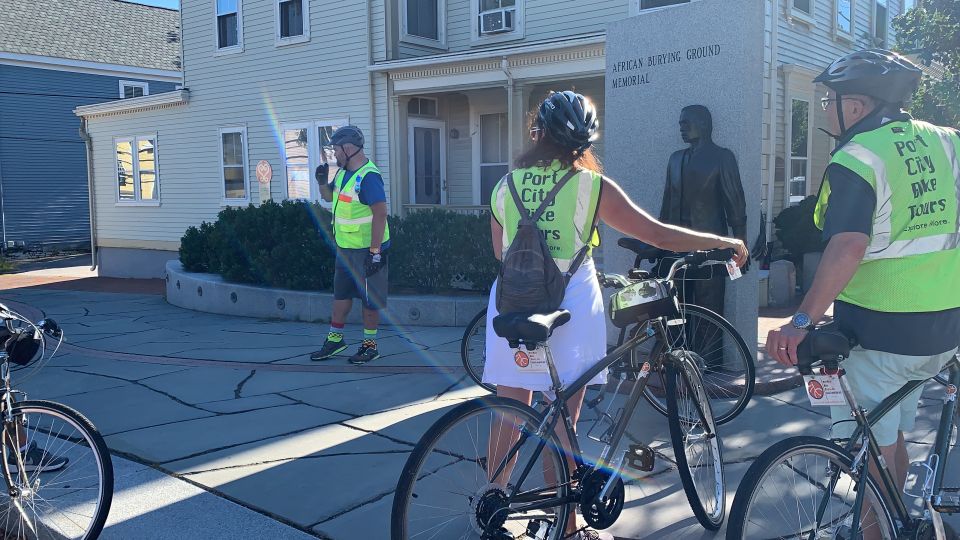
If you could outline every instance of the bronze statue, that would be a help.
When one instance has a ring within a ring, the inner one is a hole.
[[[737,162],[733,152],[714,143],[712,136],[713,125],[711,112],[703,105],[690,105],[682,110],[679,123],[681,137],[690,147],[673,153],[669,161],[660,220],[696,230],[726,236],[733,236],[746,242],[746,217],[745,199]],[[726,273],[722,267],[706,268],[708,278],[704,279],[703,270],[698,276],[686,275],[691,278],[698,277],[702,279],[687,282],[680,292],[681,301],[699,305],[723,315]]]

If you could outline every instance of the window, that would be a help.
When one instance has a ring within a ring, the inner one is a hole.
[[[216,4],[216,25],[217,47],[219,50],[230,49],[242,49],[242,34],[241,9],[240,0],[215,0]]]
[[[792,104],[790,154],[790,167],[789,198],[790,204],[797,204],[807,196],[807,182],[809,162],[808,150],[809,144],[809,127],[810,107],[808,101],[793,99]]]
[[[276,38],[279,45],[309,41],[310,30],[309,17],[309,0],[276,0],[277,31]]]
[[[798,22],[810,26],[815,25],[815,17],[814,13],[816,0],[787,0],[788,20],[792,23]]]
[[[685,3],[689,3],[691,0],[639,0],[639,4],[640,10],[644,10],[653,9]]]
[[[478,28],[480,35],[489,35],[514,31],[516,27],[516,0],[479,0],[479,5]]]
[[[139,202],[159,202],[158,178],[157,174],[156,135],[146,135],[136,137],[115,139],[115,148],[117,165],[118,202],[134,203]]]
[[[508,145],[508,127],[507,116],[504,112],[494,114],[483,114],[479,115],[480,133],[480,199],[479,204],[485,204],[489,203],[492,191],[496,184],[509,170]]]
[[[310,181],[308,127],[287,127],[282,130],[283,138],[284,160],[287,189],[287,198],[292,199],[310,199],[311,191]]]
[[[313,175],[315,169],[321,162],[330,164],[329,177],[331,181],[338,171],[333,149],[327,147],[333,132],[340,127],[349,124],[349,118],[340,119],[298,123],[282,126],[283,144],[282,159],[286,181],[288,199],[302,199],[314,201],[319,200],[319,191]]]
[[[445,0],[401,0],[402,6],[402,41],[436,47],[445,47],[445,16],[446,4]]]
[[[845,35],[852,38],[853,32],[853,17],[854,11],[853,4],[853,0],[836,0],[836,34]]]
[[[224,201],[232,201],[245,202],[249,200],[247,186],[246,128],[242,127],[219,129],[221,154],[221,177],[224,188]]]
[[[875,9],[875,21],[874,35],[876,39],[876,46],[881,47],[887,47],[887,30],[889,22],[888,19],[888,0],[876,0]]]
[[[119,81],[120,95],[122,99],[141,97],[149,94],[149,88],[148,83],[142,82],[124,81]]]
[[[903,11],[904,13],[911,9],[913,9],[916,5],[916,0],[904,0],[903,5]]]
[[[437,100],[433,98],[425,98],[415,97],[410,99],[408,106],[408,115],[420,116],[437,117]]]

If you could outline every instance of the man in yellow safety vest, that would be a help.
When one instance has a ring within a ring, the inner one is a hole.
[[[379,170],[363,151],[364,139],[362,131],[356,126],[349,125],[340,128],[332,134],[329,145],[333,148],[339,170],[328,184],[329,165],[324,163],[317,167],[316,176],[323,199],[333,203],[333,231],[337,247],[337,254],[334,279],[334,299],[330,330],[321,349],[311,354],[311,360],[326,360],[347,348],[343,332],[346,318],[352,308],[353,298],[360,298],[363,303],[363,340],[357,353],[350,357],[350,363],[362,365],[379,357],[376,339],[379,322],[379,310],[386,307],[388,277],[387,253],[390,246],[390,231],[386,220],[387,212],[384,184]]]

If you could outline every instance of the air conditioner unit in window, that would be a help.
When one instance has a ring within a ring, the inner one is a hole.
[[[480,14],[480,33],[486,35],[513,31],[515,27],[514,9],[505,9],[503,10],[490,11]]]

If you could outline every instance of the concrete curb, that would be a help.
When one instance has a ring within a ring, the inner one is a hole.
[[[220,275],[185,272],[179,260],[171,260],[166,263],[166,301],[172,305],[197,311],[226,315],[278,319],[309,322],[328,322],[332,307],[333,297],[332,293],[325,293],[266,288],[225,282]],[[387,309],[381,311],[381,322],[397,326],[454,326],[465,327],[487,304],[487,297],[465,297],[409,295],[389,297]],[[361,309],[355,305],[348,318],[349,323],[361,323]]]

